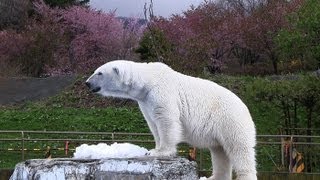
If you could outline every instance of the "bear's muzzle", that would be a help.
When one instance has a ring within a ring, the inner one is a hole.
[[[99,87],[93,87],[91,83],[87,81],[85,84],[87,85],[90,90],[91,91],[95,93],[101,90],[101,87],[97,86]]]

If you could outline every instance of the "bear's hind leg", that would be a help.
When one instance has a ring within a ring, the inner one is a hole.
[[[211,157],[212,161],[212,176],[208,178],[211,180],[231,180],[232,176],[232,169],[230,161],[227,155],[224,150],[221,146],[216,147],[210,148]]]
[[[253,147],[244,147],[237,149],[238,148],[234,148],[232,152],[230,152],[229,156],[232,162],[232,166],[233,166],[237,176],[236,180],[257,180],[256,170],[255,163],[255,151]]]

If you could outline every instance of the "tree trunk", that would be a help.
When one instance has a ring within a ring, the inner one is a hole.
[[[287,128],[289,129],[289,134],[292,135],[292,125],[291,118],[290,107],[290,103],[288,99],[287,100],[286,111],[288,120],[288,124]]]
[[[298,133],[297,130],[297,124],[298,120],[297,113],[297,102],[298,101],[294,100],[294,115],[293,122],[294,134],[296,135]]]
[[[275,55],[271,55],[271,58],[274,71],[275,74],[278,74],[278,65],[277,62],[278,64],[277,60],[278,61]]]
[[[282,108],[284,116],[284,121],[285,119],[284,123],[284,127],[285,133],[287,136],[289,134],[288,129],[288,122],[287,109],[286,111],[287,107],[287,104],[286,106],[285,100],[281,100]]]

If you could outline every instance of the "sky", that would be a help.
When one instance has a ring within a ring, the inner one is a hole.
[[[116,10],[116,15],[118,16],[131,17],[137,17],[142,18],[144,17],[143,8],[145,3],[150,3],[150,0],[90,0],[90,6],[95,9],[100,10],[107,12],[111,11]],[[198,5],[205,0],[153,0],[154,10],[154,15],[158,16],[169,17],[173,14],[179,14],[189,9],[191,5],[197,6]]]

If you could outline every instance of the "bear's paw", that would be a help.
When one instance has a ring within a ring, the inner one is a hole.
[[[176,155],[176,149],[152,149],[146,154],[150,156],[161,157],[175,157]]]

